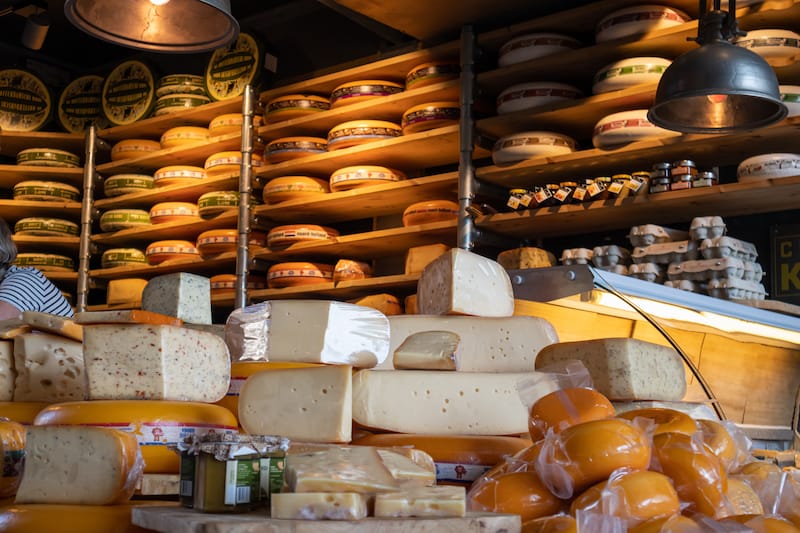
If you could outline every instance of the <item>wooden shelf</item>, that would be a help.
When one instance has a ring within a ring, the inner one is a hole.
[[[234,272],[236,259],[236,253],[232,252],[199,261],[168,262],[157,265],[149,265],[90,270],[89,277],[101,280],[128,278],[150,278],[160,275],[179,272],[188,272],[209,277],[219,273]]]
[[[575,235],[590,232],[624,229],[642,223],[663,224],[685,222],[694,217],[712,214],[722,216],[736,216],[796,209],[800,202],[800,176],[754,182],[727,184],[714,187],[676,191],[580,204],[491,215],[478,217],[475,222],[478,226],[521,239],[531,239]]]
[[[81,203],[77,202],[59,202],[37,201],[5,200],[0,200],[0,213],[7,223],[12,226],[17,221],[22,218],[31,217],[46,217],[67,219],[75,222],[79,222],[81,213]]]
[[[67,168],[45,167],[25,165],[0,165],[0,188],[12,189],[17,183],[28,180],[36,180],[64,182],[82,189],[84,170],[81,168]],[[0,144],[3,142],[0,137]]]
[[[169,239],[187,240],[194,242],[199,234],[209,229],[225,229],[236,228],[238,219],[238,211],[226,211],[212,218],[187,222],[179,221],[117,231],[109,233],[101,233],[92,235],[91,239],[94,244],[105,246],[133,246],[138,245],[145,246],[155,241]]]
[[[24,236],[14,235],[13,240],[20,252],[34,252],[66,254],[73,256],[77,255],[80,243],[80,237],[64,237],[42,236]]]
[[[149,208],[159,202],[176,201],[185,201],[196,202],[199,197],[207,192],[233,190],[238,191],[238,173],[233,173],[223,176],[198,180],[198,184],[175,185],[160,187],[145,191],[114,197],[97,199],[94,203],[95,207],[102,210],[121,208]]]
[[[69,282],[73,283],[77,282],[78,276],[77,272],[57,271],[46,270],[42,270],[42,273],[51,281],[55,283],[60,283]]]
[[[40,131],[30,132],[4,131],[0,132],[0,155],[10,157],[16,159],[17,154],[24,149],[41,147],[42,148],[48,148],[59,149],[71,152],[83,159],[85,153],[84,149],[85,139],[85,134],[75,134],[59,132],[44,132]]]
[[[456,199],[458,174],[453,172],[439,175],[404,180],[396,183],[368,187],[332,193],[316,198],[287,201],[278,204],[257,206],[252,210],[256,217],[276,222],[289,223],[299,220],[309,223],[323,224],[400,213],[412,203],[429,199]]]

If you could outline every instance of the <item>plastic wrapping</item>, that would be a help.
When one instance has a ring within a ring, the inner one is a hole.
[[[633,421],[638,418],[650,420],[654,424],[653,435],[671,432],[676,432],[688,435],[692,435],[698,431],[698,425],[692,417],[685,413],[674,409],[659,407],[651,407],[631,410],[618,414],[618,417]]]
[[[469,510],[486,512],[509,513],[520,515],[523,522],[561,512],[564,503],[551,493],[534,470],[527,469],[492,473],[477,479],[470,488],[467,495],[467,506]]]
[[[630,529],[629,533],[711,533],[711,531],[718,531],[717,529],[711,530],[700,526],[698,522],[689,517],[681,515],[673,515],[667,517],[650,520]]]
[[[576,515],[577,530],[582,532],[603,533],[626,533],[627,529],[625,521],[617,517],[589,511],[579,511]]]
[[[723,466],[727,472],[735,471],[748,460],[751,446],[751,440],[733,422],[725,420],[724,421],[704,419],[699,417],[695,417],[701,432],[702,440],[720,460]]]
[[[2,443],[3,459],[3,470],[0,476],[0,498],[8,498],[14,496],[21,480],[22,470],[24,460],[25,438],[25,427],[21,424],[10,420],[6,418],[0,418],[0,442]]]
[[[800,525],[800,470],[783,470],[773,463],[756,461],[745,464],[734,476],[750,485],[759,497],[766,515],[781,516],[790,520]]]
[[[575,517],[565,514],[558,514],[545,517],[533,519],[523,523],[522,528],[523,533],[577,533],[577,523]]]
[[[517,388],[521,400],[529,412],[534,403],[546,395],[561,389],[577,387],[592,387],[593,385],[588,369],[580,360],[575,359],[556,362],[538,369],[529,376],[518,381]]]
[[[582,422],[604,419],[615,416],[615,411],[610,401],[594,389],[581,387],[572,387],[558,390],[546,395],[538,400],[530,409],[529,422],[529,432],[534,442],[544,437],[549,429],[557,434],[566,428]]]
[[[612,402],[617,413],[623,413],[629,411],[641,409],[660,408],[665,408],[680,411],[688,415],[694,419],[718,419],[716,414],[709,402],[664,401],[640,400],[642,401],[618,401]]]

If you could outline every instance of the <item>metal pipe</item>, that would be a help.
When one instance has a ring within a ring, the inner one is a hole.
[[[83,172],[83,192],[81,210],[81,223],[79,253],[78,278],[76,300],[76,308],[78,312],[86,311],[89,289],[89,271],[91,255],[91,242],[93,199],[94,186],[96,175],[96,158],[97,132],[95,124],[91,124],[86,132],[85,153]]]
[[[242,105],[242,122],[241,145],[242,160],[240,168],[239,185],[238,234],[237,248],[236,269],[235,308],[243,308],[247,303],[247,281],[249,270],[250,200],[250,196],[252,176],[253,130],[254,102],[255,98],[253,86],[248,85],[245,90]]]
[[[474,140],[474,122],[472,112],[475,84],[475,56],[476,38],[472,26],[466,25],[462,27],[460,60],[461,64],[460,83],[460,119],[459,126],[460,148],[458,187],[459,214],[457,228],[457,247],[468,250],[474,248],[474,220],[469,211],[475,192],[476,186],[474,165],[472,161]]]

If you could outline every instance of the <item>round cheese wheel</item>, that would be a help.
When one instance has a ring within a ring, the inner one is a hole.
[[[645,408],[635,409],[618,414],[617,417],[633,421],[637,418],[642,418],[650,420],[655,424],[654,435],[667,432],[677,432],[692,435],[698,432],[699,428],[697,424],[693,418],[687,414],[677,410],[668,408],[653,407],[651,408]]]
[[[566,35],[555,33],[532,33],[515,37],[503,44],[499,50],[498,59],[498,65],[502,67],[531,60],[549,55],[579,48],[582,44],[576,39]]]
[[[112,268],[130,266],[141,266],[147,264],[147,260],[144,251],[136,248],[113,248],[104,251],[101,257],[101,264],[102,268]]]
[[[44,272],[49,271],[75,271],[75,265],[72,259],[69,257],[57,254],[31,253],[18,253],[14,264],[20,267],[34,267]]]
[[[785,518],[778,516],[768,516],[747,514],[745,515],[738,515],[727,517],[721,520],[722,524],[734,523],[743,524],[750,531],[757,533],[796,533],[800,532],[800,528]]]
[[[655,126],[647,118],[647,109],[639,109],[614,113],[603,118],[594,127],[592,142],[595,147],[602,150],[615,148],[628,143],[649,139],[669,137],[680,135],[680,133]]]
[[[62,425],[81,425],[112,428],[135,434],[142,453],[146,473],[164,473],[177,474],[179,470],[180,456],[167,447],[177,445],[187,433],[201,437],[211,433],[232,434],[237,431],[238,423],[235,416],[229,411],[217,405],[192,402],[138,400],[131,401],[115,400],[94,400],[69,402],[54,404],[40,411],[33,424],[39,426]]]
[[[358,81],[347,82],[338,86],[332,91],[330,99],[330,107],[334,108],[349,104],[365,101],[367,100],[399,93],[404,90],[404,86],[393,81],[385,80],[356,80]]]
[[[160,139],[160,144],[162,149],[166,149],[181,146],[187,146],[207,143],[210,136],[208,128],[192,126],[181,126],[171,128],[164,132]]]
[[[228,295],[235,293],[237,279],[235,274],[220,274],[210,277],[210,288],[212,297]],[[248,291],[255,290],[261,290],[266,288],[266,279],[258,276],[251,275],[247,277],[246,287]],[[219,401],[218,405],[223,405]]]
[[[219,136],[242,132],[243,116],[241,113],[227,113],[218,116],[211,120],[208,126],[210,137]],[[252,119],[253,127],[256,128],[260,127],[262,123],[262,117],[259,115],[253,115]]]
[[[268,162],[273,164],[317,154],[326,153],[328,148],[328,142],[325,138],[299,136],[301,137],[284,137],[269,141],[265,149],[265,158]]]
[[[196,248],[193,243],[185,240],[163,240],[154,242],[148,245],[145,252],[148,264],[153,265],[159,264],[168,261],[193,261],[201,259],[199,252]]]
[[[228,175],[239,175],[242,161],[242,153],[239,151],[223,151],[210,155],[204,163],[204,167],[209,177],[218,177]],[[251,165],[255,170],[263,164],[263,159],[261,155],[257,153],[251,153]]]
[[[780,85],[779,89],[781,100],[788,109],[788,117],[797,116],[800,112],[800,85]]]
[[[412,294],[405,297],[403,305],[405,315],[406,314],[418,314],[417,299],[417,294]]]
[[[740,448],[733,436],[726,426],[721,422],[716,420],[702,419],[694,420],[699,428],[703,442],[721,461],[726,471],[730,471],[746,460],[746,452]]]
[[[207,94],[215,101],[225,100],[243,95],[248,85],[257,86],[264,63],[264,47],[253,34],[245,32],[239,32],[237,39],[227,46],[218,48],[212,53],[205,71],[205,83]]]
[[[203,194],[199,197],[197,205],[198,207],[198,212],[201,217],[210,217],[229,210],[237,209],[239,205],[239,195],[238,191],[214,191]]]
[[[329,132],[327,138],[329,152],[330,151],[382,140],[390,139],[398,137],[402,135],[402,130],[399,125],[391,122],[378,120],[356,120],[343,123],[333,127]]]
[[[106,178],[103,183],[103,188],[105,196],[110,197],[114,197],[139,192],[146,191],[154,188],[155,184],[153,176],[140,174],[118,174]]]
[[[127,139],[118,142],[111,148],[111,160],[114,161],[146,157],[162,149],[161,144],[157,141],[146,139]]]
[[[155,106],[154,116],[159,116],[182,111],[204,105],[210,103],[211,99],[207,95],[191,94],[168,94],[157,99]]]
[[[39,412],[50,404],[42,402],[0,402],[0,417],[5,418],[26,425],[32,425],[36,416]]]
[[[99,224],[102,231],[107,232],[117,231],[126,229],[151,225],[150,215],[147,211],[139,209],[114,209],[105,212],[100,216]]]
[[[328,282],[332,282],[334,265],[312,262],[285,262],[273,265],[268,269],[267,276],[268,288],[276,288],[291,287],[316,284]]]
[[[328,98],[312,94],[290,94],[274,98],[265,104],[264,119],[266,123],[273,123],[315,114],[330,109],[330,102]]]
[[[159,79],[156,91],[156,96],[160,97],[171,94],[193,94],[206,95],[204,80],[203,76],[188,74],[173,74],[164,76]]]
[[[754,514],[764,514],[764,508],[758,495],[752,487],[746,482],[741,479],[733,478],[728,478],[728,488],[725,496],[730,507],[731,514],[735,515]]]
[[[769,64],[774,67],[783,67],[794,63],[800,56],[800,34],[785,29],[759,29],[748,31],[746,35],[738,37],[733,44],[748,49],[758,54]]]
[[[623,8],[610,13],[602,18],[597,25],[594,39],[599,43],[630,36],[644,34],[686,23],[690,20],[689,16],[681,11],[667,6],[646,4]]]
[[[155,187],[160,187],[174,185],[179,185],[196,184],[200,180],[207,178],[207,174],[205,169],[201,167],[185,165],[171,165],[157,169],[153,175]]]
[[[333,281],[336,282],[370,278],[372,275],[372,267],[367,263],[362,261],[346,259],[339,259],[335,265],[334,270]]]
[[[153,206],[149,212],[150,219],[153,224],[158,224],[170,222],[183,221],[196,219],[199,220],[199,211],[197,205],[189,202],[161,202]]]
[[[49,148],[29,148],[18,152],[16,159],[17,165],[55,167],[60,168],[75,168],[80,166],[80,160],[79,156],[64,150]]]
[[[171,506],[176,504],[171,502],[152,500],[138,500],[111,505],[77,505],[55,504],[14,504],[0,508],[0,523],[5,533],[19,533],[57,531],[61,533],[144,533],[151,531],[132,524],[132,509],[141,506]]]
[[[262,192],[263,201],[267,204],[275,204],[286,201],[294,200],[307,199],[330,193],[328,182],[324,180],[307,176],[284,176],[272,179],[265,185]]]
[[[455,125],[458,124],[460,113],[460,104],[456,101],[442,101],[421,104],[413,106],[404,112],[402,116],[401,123],[402,131],[404,135],[426,131],[437,128]]]
[[[25,70],[15,69],[1,69],[0,74],[0,129],[8,131],[21,131],[26,132],[40,130],[49,120],[52,113],[52,99],[48,87],[39,77]]]
[[[381,166],[367,165],[345,167],[337,170],[332,173],[330,179],[330,189],[335,192],[376,185],[391,183],[406,179],[406,175],[400,171]]]
[[[405,78],[405,86],[406,90],[416,89],[442,82],[458,79],[460,75],[460,66],[458,61],[434,61],[420,64],[413,67],[407,74]]]
[[[72,80],[61,92],[58,103],[57,114],[59,122],[64,130],[70,133],[84,133],[92,123],[99,129],[108,127],[108,121],[104,116],[102,112],[101,94],[104,81],[102,77],[94,75],[85,75]]]
[[[496,109],[498,114],[506,114],[543,106],[558,102],[578,99],[583,96],[582,91],[575,87],[567,84],[555,82],[530,82],[512,85],[501,92],[496,99]]]
[[[614,62],[600,69],[595,75],[593,80],[592,93],[597,94],[619,90],[641,84],[658,83],[663,73],[671,64],[670,60],[658,57],[633,57]]]
[[[17,183],[13,188],[13,199],[18,200],[47,201],[74,202],[80,199],[80,190],[70,185],[58,182],[48,181],[38,181],[32,180]]]
[[[237,248],[238,238],[238,230],[234,229],[214,229],[202,232],[197,238],[196,242],[196,246],[201,255],[205,257],[222,253],[231,252],[235,252]]]
[[[459,207],[457,203],[449,200],[430,200],[412,204],[405,209],[402,216],[402,222],[404,227],[414,226],[420,224],[439,222],[453,220],[457,220],[459,213]]]
[[[800,172],[800,154],[788,153],[772,153],[754,156],[744,160],[737,166],[737,180],[741,182],[747,182],[786,177],[795,176]]]
[[[339,235],[339,232],[333,228],[310,224],[293,224],[273,227],[267,234],[267,247],[283,247],[302,242],[321,241],[328,241],[333,239]]]
[[[53,218],[31,217],[27,217],[17,221],[14,225],[14,235],[42,236],[55,236],[59,237],[79,235],[79,225],[68,220]]]
[[[669,517],[653,519],[642,523],[636,526],[628,528],[628,533],[703,533],[703,528],[694,520],[688,517],[680,515],[674,515]]]
[[[103,113],[110,123],[117,126],[131,124],[150,115],[155,104],[156,99],[155,88],[155,75],[150,66],[140,60],[130,60],[119,63],[109,74],[105,80],[102,91],[102,103]]]
[[[467,504],[470,510],[475,511],[518,514],[524,522],[554,514],[561,510],[563,502],[551,493],[534,470],[500,473],[495,476],[480,478],[473,484],[468,493]]]
[[[576,144],[574,140],[566,135],[545,131],[529,131],[504,136],[496,141],[492,150],[492,160],[496,166],[515,163],[524,160],[544,156],[552,156],[570,153],[575,150]]]
[[[534,443],[543,438],[549,429],[557,433],[570,426],[583,422],[613,417],[615,413],[615,409],[609,400],[604,395],[593,389],[580,387],[575,387],[557,390],[541,397],[531,406],[529,416],[529,432]]]

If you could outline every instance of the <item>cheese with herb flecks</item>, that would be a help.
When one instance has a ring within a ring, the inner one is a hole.
[[[110,324],[106,325],[88,325],[84,327],[84,357],[88,382],[88,399],[97,400],[101,399],[124,400],[142,399],[188,401],[213,403],[224,397],[229,387],[230,373],[230,362],[228,349],[223,339],[211,333],[180,327],[160,325]]]
[[[60,336],[44,333],[31,333],[17,336],[14,340],[14,361],[16,373],[14,396],[14,401],[27,402],[60,402],[84,400],[87,392],[86,375],[81,342],[67,339]]]
[[[142,309],[179,318],[188,323],[203,324],[212,324],[210,288],[210,278],[183,272],[181,273],[169,274],[155,277],[149,280],[142,294]]]

